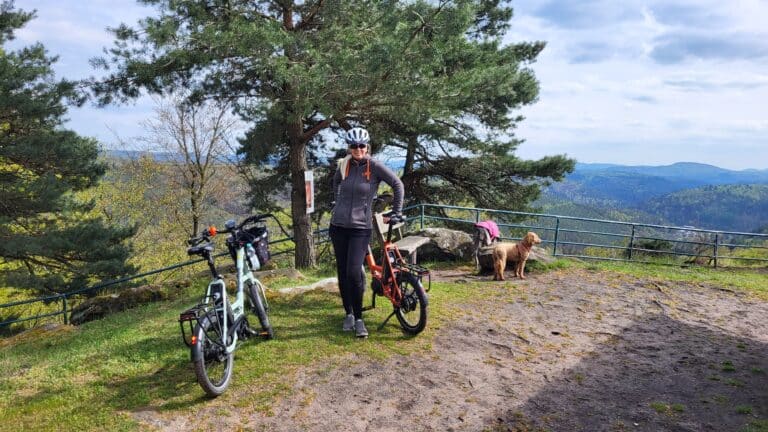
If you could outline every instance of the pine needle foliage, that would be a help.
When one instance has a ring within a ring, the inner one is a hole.
[[[111,229],[100,218],[87,216],[94,203],[78,201],[74,193],[93,187],[104,173],[105,166],[97,160],[99,145],[92,139],[81,137],[62,126],[68,102],[79,101],[73,82],[54,80],[51,67],[56,59],[49,57],[40,43],[14,51],[0,49],[0,271],[0,284],[13,287],[28,288],[45,293],[59,293],[81,288],[96,280],[114,278],[131,272],[132,268],[125,264],[129,251],[124,241],[132,232],[132,228]],[[14,37],[14,32],[34,17],[33,13],[15,10],[12,2],[2,2],[0,6],[0,41],[3,45]]]

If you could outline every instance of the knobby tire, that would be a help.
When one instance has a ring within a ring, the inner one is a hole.
[[[396,316],[404,332],[411,335],[415,335],[424,330],[427,320],[427,297],[419,278],[410,273],[401,273],[399,284],[400,289],[403,295],[403,301],[401,307],[395,309]],[[409,309],[407,304],[411,306]]]
[[[194,361],[194,368],[198,383],[209,396],[216,397],[222,394],[227,388],[231,380],[234,363],[234,357],[233,353],[226,353],[224,348],[220,346],[224,341],[216,341],[218,344],[209,339],[209,335],[217,334],[213,329],[216,324],[211,321],[217,319],[213,317],[209,319],[205,319],[195,327],[194,333],[197,338],[197,344],[200,344],[203,358]]]
[[[267,339],[271,339],[274,337],[274,333],[268,318],[267,309],[268,311],[268,304],[264,294],[264,289],[260,282],[256,281],[255,283],[247,283],[247,289],[248,297],[251,305],[251,309],[258,318],[261,326],[263,336]]]

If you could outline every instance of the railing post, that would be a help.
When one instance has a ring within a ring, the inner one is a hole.
[[[419,205],[421,210],[420,213],[420,230],[423,230],[424,228],[425,217],[425,213],[424,204],[423,203]]]
[[[67,299],[66,295],[62,295],[63,309],[64,320],[64,324],[67,325],[69,324],[68,320],[67,303]]]
[[[480,210],[475,209],[475,222],[478,223],[480,222]]]
[[[632,257],[633,245],[634,247],[635,232],[636,226],[632,225],[631,237],[630,238],[628,256],[628,260],[631,261]]]
[[[718,264],[718,255],[719,237],[719,233],[715,233],[715,238],[713,256],[714,264],[714,268],[717,268]]]
[[[558,242],[559,232],[560,218],[556,218],[556,225],[554,237],[553,248],[553,257],[556,256],[557,244]]]

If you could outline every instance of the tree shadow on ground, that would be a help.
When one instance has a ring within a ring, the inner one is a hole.
[[[752,421],[768,418],[768,344],[676,320],[666,315],[646,315],[641,322],[636,322],[597,347],[590,356],[552,382],[520,406],[506,409],[489,430],[603,431],[742,431]]]
[[[149,352],[163,352],[168,348],[157,348],[161,346],[178,346],[178,356],[157,361],[160,367],[148,373],[137,373],[125,378],[104,385],[112,390],[108,392],[109,404],[119,410],[133,410],[150,407],[157,410],[172,410],[191,407],[197,404],[208,400],[198,386],[196,382],[192,364],[189,359],[189,351],[181,342],[180,337],[170,338],[157,337],[150,340],[140,341],[127,346],[122,346],[120,351],[110,355],[128,356],[137,350],[145,350]]]

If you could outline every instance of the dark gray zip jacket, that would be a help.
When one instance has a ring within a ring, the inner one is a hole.
[[[404,188],[403,184],[397,175],[382,163],[367,156],[358,162],[352,157],[349,162],[349,173],[343,181],[341,170],[337,169],[333,181],[333,193],[335,204],[331,221],[332,225],[348,228],[372,229],[372,204],[374,195],[376,195],[380,182],[383,181],[393,189],[394,195],[392,209],[396,212],[401,212],[404,198]],[[366,178],[367,164],[370,164],[370,179]]]

